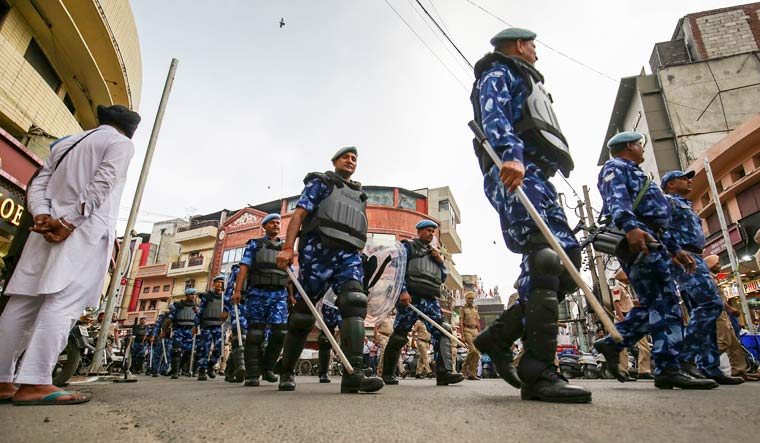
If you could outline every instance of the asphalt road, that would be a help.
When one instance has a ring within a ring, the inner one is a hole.
[[[650,380],[621,384],[615,381],[575,380],[593,391],[593,403],[584,405],[564,405],[521,401],[517,390],[498,380],[467,381],[455,386],[437,388],[432,380],[409,380],[369,395],[341,395],[337,378],[330,384],[318,384],[315,377],[299,377],[297,392],[277,392],[275,384],[265,383],[259,388],[247,388],[217,380],[200,382],[185,378],[173,380],[140,376],[138,383],[118,384],[107,382],[84,383],[71,387],[93,393],[94,399],[83,406],[21,407],[0,404],[0,442],[87,442],[91,441],[148,442],[242,441],[289,442],[380,442],[427,441],[494,442],[509,441],[614,442],[629,441],[692,442],[753,441],[757,439],[760,413],[760,383],[749,383],[707,391],[656,390]]]

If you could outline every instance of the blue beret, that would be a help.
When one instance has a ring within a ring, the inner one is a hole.
[[[280,214],[275,213],[271,213],[264,217],[261,224],[264,225],[270,221],[276,219],[276,220],[280,220],[281,218]]]
[[[438,228],[438,225],[434,222],[430,220],[422,220],[416,225],[416,229],[423,229],[429,227]]]
[[[501,41],[510,40],[534,40],[538,35],[534,32],[526,29],[513,27],[505,29],[496,34],[490,41],[492,46],[497,46]]]
[[[214,277],[213,281],[216,282],[214,281],[220,280],[224,281],[225,280],[225,276],[223,275],[219,275],[215,277]]]
[[[332,157],[331,160],[334,161],[336,160],[348,152],[352,152],[356,155],[358,156],[358,152],[356,147],[354,146],[348,146],[340,148]]]
[[[614,145],[625,143],[634,142],[644,139],[645,136],[643,134],[633,131],[624,131],[626,132],[621,132],[612,137],[607,143],[607,147],[611,147]]]
[[[186,295],[193,295],[197,292],[195,288],[189,288],[184,291],[185,296]]]
[[[690,171],[686,172],[678,170],[668,172],[662,177],[661,182],[661,188],[664,190],[668,182],[674,179],[680,178],[685,176],[690,179],[694,177],[696,171]]]

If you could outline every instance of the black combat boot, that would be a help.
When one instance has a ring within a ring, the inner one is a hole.
[[[230,374],[232,383],[241,383],[244,381],[246,373],[244,350],[244,346],[238,345],[237,338],[238,337],[234,336],[230,359],[233,363],[233,369]],[[244,334],[241,338],[244,344],[248,339]]]
[[[286,335],[281,359],[277,364],[280,376],[278,390],[283,391],[294,391],[296,387],[294,373],[297,362],[305,345],[308,330],[305,334],[300,330],[298,336],[289,330]]]
[[[500,377],[512,386],[519,389],[522,385],[513,363],[512,344],[521,337],[524,331],[522,320],[523,315],[521,305],[516,304],[505,311],[487,328],[474,339],[474,345],[479,351],[491,357],[497,372]]]
[[[458,383],[465,379],[464,375],[453,371],[454,368],[452,359],[451,344],[451,339],[446,335],[441,333],[437,345],[436,370],[436,385],[441,386],[445,386]],[[451,327],[446,323],[441,324],[447,331],[451,332]]]
[[[197,380],[200,381],[204,381],[208,380],[206,368],[200,368],[198,369],[198,373]]]
[[[681,372],[693,378],[698,379],[705,379],[706,377],[697,367],[694,363],[682,361],[680,364]]]
[[[217,374],[214,366],[210,367],[207,372],[208,378],[213,379],[215,379]]]
[[[406,336],[403,336],[394,332],[389,338],[383,354],[383,369],[382,380],[387,385],[398,385],[399,382],[395,374],[397,365],[400,357],[402,348],[407,342]]]
[[[368,393],[378,391],[385,385],[379,377],[366,377],[362,371],[363,357],[362,353],[365,334],[364,318],[360,317],[343,318],[340,335],[341,345],[341,349],[345,354],[354,370],[353,375],[344,370],[341,382],[341,393],[356,393],[363,392]]]
[[[594,348],[605,357],[606,366],[608,371],[621,383],[628,381],[628,377],[620,371],[619,366],[620,361],[619,358],[620,351],[616,345],[607,343],[607,337],[594,342]]]
[[[182,353],[181,348],[176,350],[172,350],[170,363],[171,365],[169,373],[166,375],[171,375],[171,379],[178,379],[180,374],[181,369],[180,364]]]
[[[558,301],[557,294],[558,280],[557,276],[561,270],[559,259],[554,252],[548,249],[543,249],[535,253],[531,258],[531,281],[532,290],[525,307],[525,352],[517,368],[521,384],[521,399],[526,400],[534,400],[563,403],[586,403],[591,401],[591,392],[579,386],[570,385],[566,379],[558,374],[554,362],[556,354],[558,327]]]
[[[248,328],[244,350],[245,360],[245,386],[260,386],[259,378],[261,373],[261,369],[263,357],[263,351],[262,346],[264,339],[265,333],[264,329],[265,325],[256,324]]]
[[[329,377],[329,370],[331,355],[331,346],[329,341],[326,337],[323,332],[320,332],[318,339],[318,374],[320,383],[330,383],[331,381]]]
[[[654,380],[655,387],[659,389],[669,389],[678,388],[682,389],[705,390],[713,389],[719,386],[717,382],[711,379],[696,379],[678,370],[672,369],[666,369],[662,371],[660,375],[655,375]]]
[[[263,379],[270,383],[274,383],[278,382],[278,378],[273,369],[275,364],[281,353],[286,333],[285,325],[273,325],[270,332],[270,337],[263,355]]]

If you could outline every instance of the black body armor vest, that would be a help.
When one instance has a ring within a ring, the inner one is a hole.
[[[352,251],[357,251],[364,248],[367,238],[368,221],[366,213],[366,205],[367,197],[358,182],[346,182],[334,172],[330,171],[324,173],[311,173],[306,176],[304,184],[314,178],[318,178],[333,189],[328,197],[321,201],[316,210],[306,218],[301,234],[304,235],[316,230],[325,246]]]
[[[207,300],[200,318],[200,323],[202,327],[211,327],[222,325],[221,314],[223,312],[222,295],[217,295],[214,291],[210,291],[205,294],[206,300]]]
[[[252,269],[250,274],[249,285],[255,287],[286,287],[289,280],[287,273],[278,267],[276,261],[276,256],[282,249],[284,242],[280,240],[273,241],[265,236],[258,240],[260,246],[256,254]]]
[[[415,295],[430,297],[436,297],[440,296],[440,287],[442,283],[441,273],[441,269],[437,262],[432,258],[431,253],[432,249],[430,244],[426,244],[418,239],[407,242],[410,247],[410,255],[408,259],[407,268],[405,279],[408,292]]]
[[[188,304],[183,301],[179,301],[175,303],[177,312],[174,319],[173,324],[180,327],[190,327],[194,326],[195,310],[195,303]]]

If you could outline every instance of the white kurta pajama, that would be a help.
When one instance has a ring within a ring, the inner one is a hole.
[[[49,243],[39,233],[31,232],[5,293],[11,297],[0,319],[0,382],[12,382],[23,384],[50,384],[52,369],[61,351],[65,348],[69,331],[86,307],[98,305],[115,237],[115,227],[129,163],[134,153],[134,147],[130,139],[119,133],[111,126],[103,125],[73,148],[54,172],[54,167],[65,151],[90,131],[72,136],[56,144],[42,170],[27,191],[27,206],[33,215],[50,214],[52,218],[63,218],[77,228],[62,243]],[[25,351],[24,358],[14,381],[14,371],[17,359]]]

